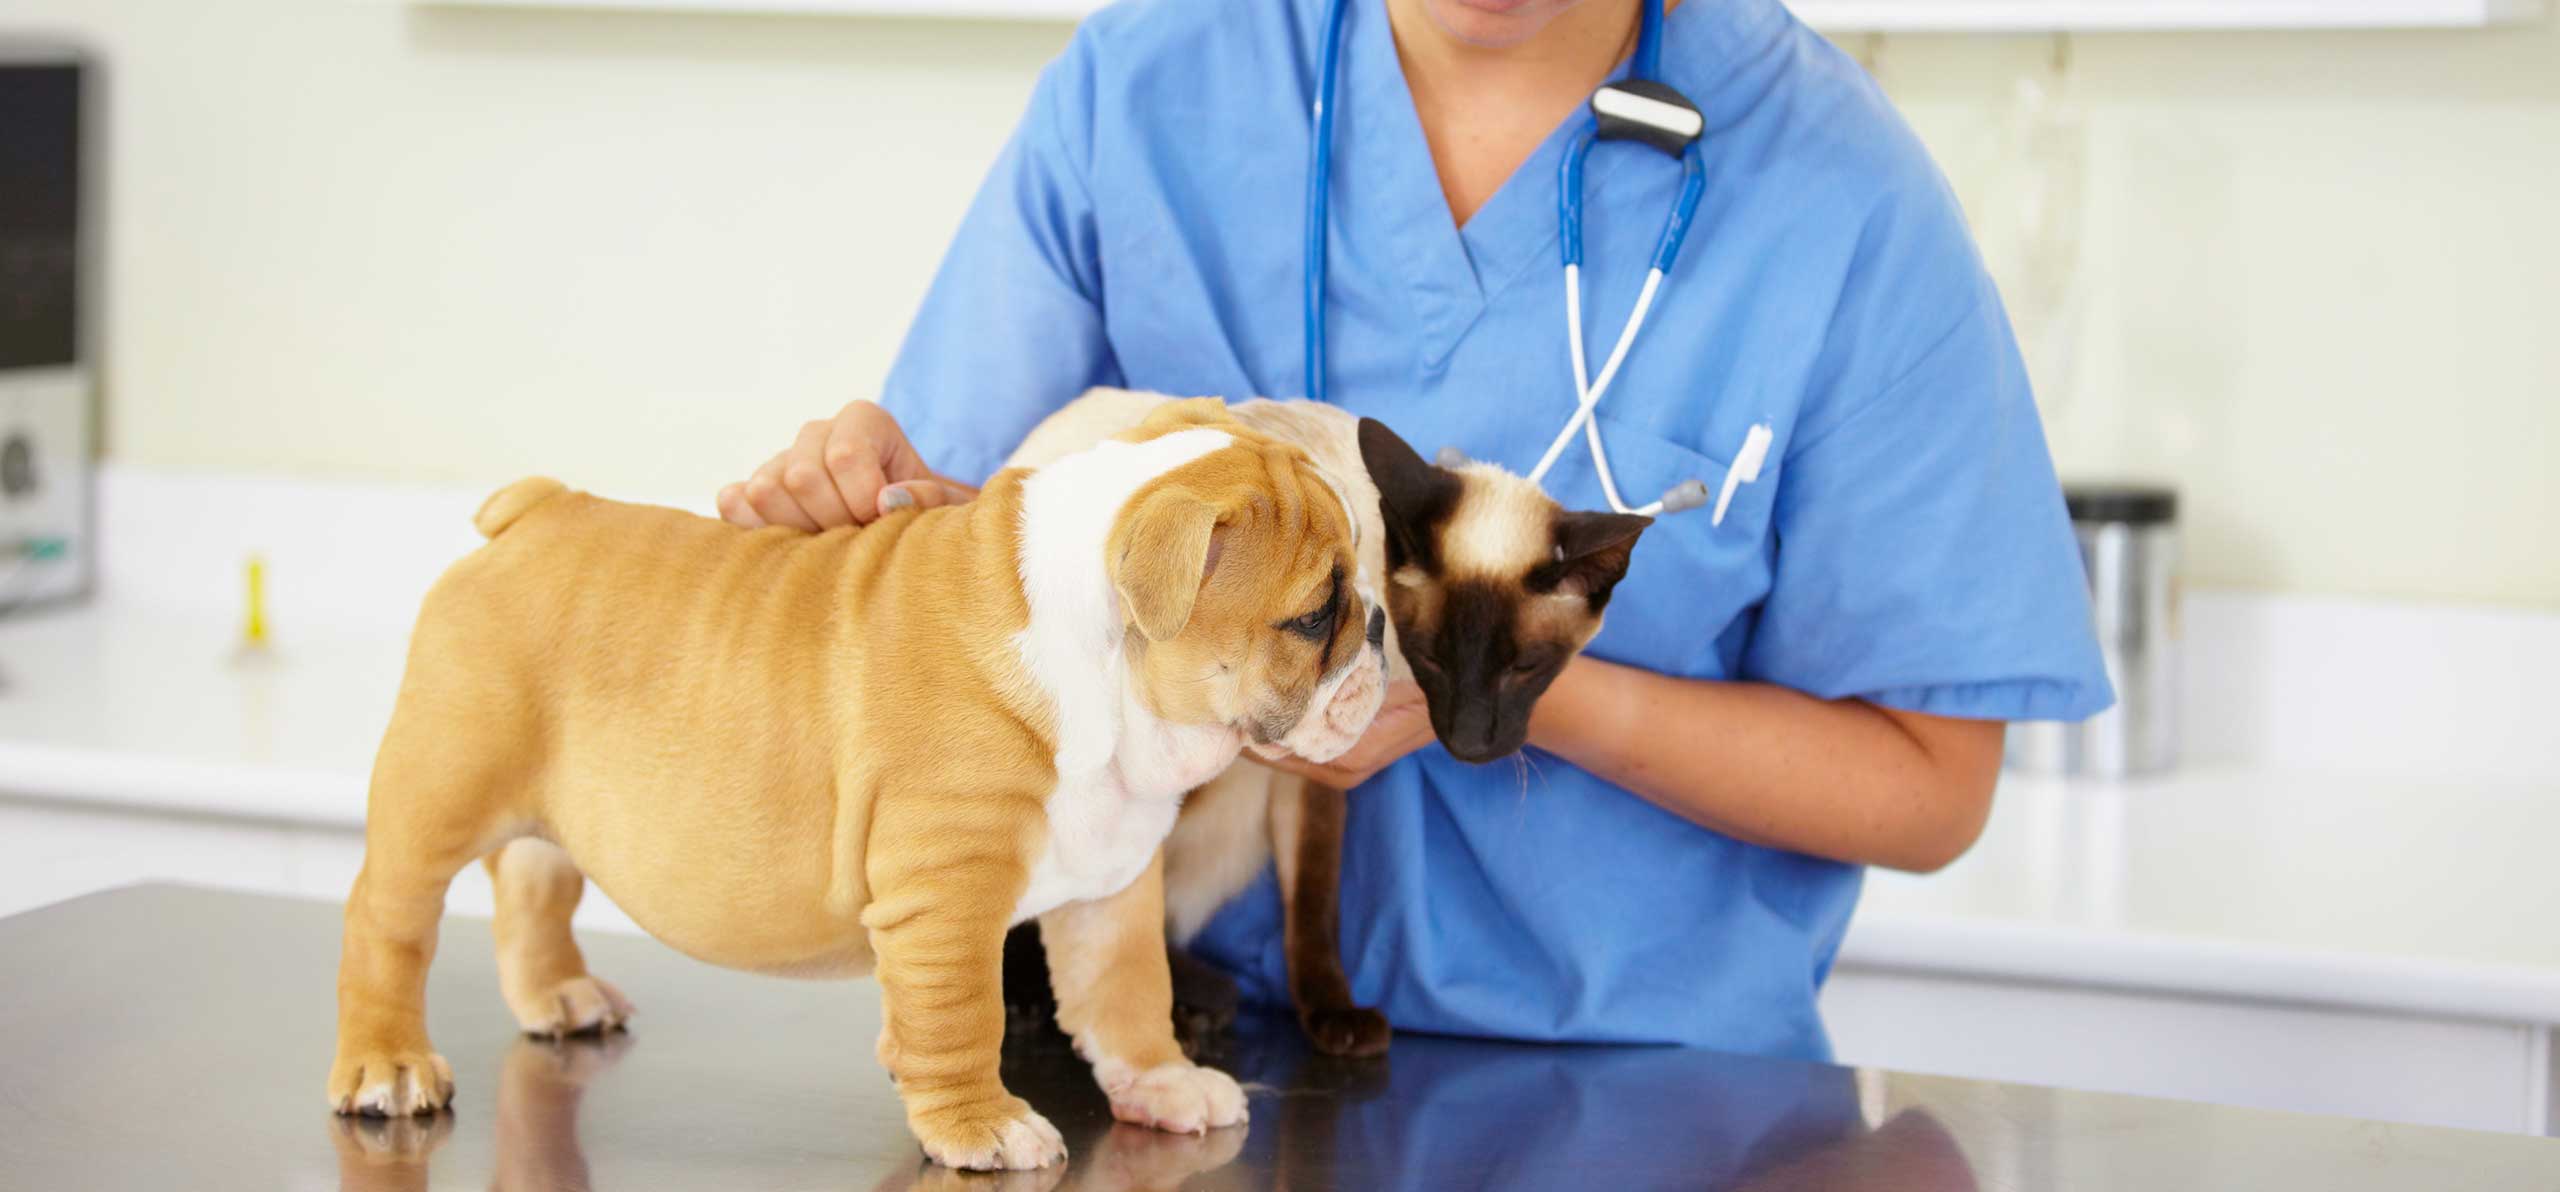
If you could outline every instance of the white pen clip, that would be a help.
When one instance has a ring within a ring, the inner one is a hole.
[[[1757,482],[1773,439],[1773,432],[1767,423],[1751,425],[1742,445],[1726,475],[1713,511],[1711,524],[1720,526],[1727,512],[1731,500],[1740,485]]]

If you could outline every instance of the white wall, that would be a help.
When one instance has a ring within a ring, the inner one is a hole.
[[[135,464],[480,483],[538,470],[625,492],[708,491],[778,447],[798,421],[875,389],[939,250],[1065,25],[409,9],[378,0],[5,0],[0,30],[67,30],[102,50],[115,70],[109,452]],[[2068,471],[2170,475],[2190,493],[2191,574],[2202,584],[2560,605],[2560,217],[2560,32],[2079,38],[2072,79],[2090,115],[2087,351],[2055,388],[2055,446]],[[1878,68],[1967,189],[1990,172],[1980,151],[2020,72],[2046,69],[2044,39],[1904,38],[1887,44]]]
[[[2288,590],[2476,599],[2560,606],[2560,123],[2560,28],[2461,33],[2079,37],[2071,46],[2070,84],[2082,98],[2088,132],[2086,351],[2069,377],[2043,377],[2056,452],[2067,473],[2170,476],[2189,494],[2192,575],[2207,583]],[[1881,76],[1966,190],[1989,237],[2016,214],[1974,184],[1995,173],[1981,155],[2020,75],[2050,70],[2050,40],[1931,38],[1889,42],[1876,61]]]
[[[962,208],[1026,101],[1036,70],[1066,42],[1069,26],[414,9],[375,0],[0,0],[0,26],[71,29],[99,48],[114,71],[107,450],[134,464],[485,483],[540,470],[623,493],[708,492],[782,445],[799,422],[874,390]]]

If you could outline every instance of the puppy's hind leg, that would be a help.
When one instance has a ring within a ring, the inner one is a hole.
[[[392,841],[378,822],[368,827],[367,856],[347,902],[338,985],[337,1044],[328,1082],[329,1101],[336,1112],[388,1117],[433,1113],[448,1103],[453,1091],[451,1068],[429,1043],[424,1016],[426,974],[434,954],[444,897],[452,877],[469,858],[468,850],[420,848],[412,841]]]
[[[326,1090],[337,1112],[402,1117],[435,1112],[449,1102],[453,1091],[451,1068],[429,1045],[425,1020],[426,975],[434,954],[445,892],[456,873],[503,835],[505,813],[492,794],[505,777],[488,762],[457,761],[495,756],[469,732],[430,736],[425,722],[410,715],[406,686],[376,764],[368,807],[365,860],[346,904],[339,975],[336,1047]]]
[[[613,1030],[627,1021],[634,1009],[618,989],[589,973],[572,932],[571,917],[583,894],[584,879],[565,849],[544,840],[525,836],[511,841],[485,858],[495,893],[494,931],[501,990],[520,1026],[527,1034],[549,1037]]]

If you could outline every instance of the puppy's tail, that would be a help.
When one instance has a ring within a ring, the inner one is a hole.
[[[529,477],[515,482],[499,490],[488,498],[473,517],[473,524],[484,537],[494,538],[535,506],[567,489],[561,482],[545,477]]]

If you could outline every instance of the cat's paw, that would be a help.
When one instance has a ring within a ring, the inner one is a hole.
[[[1391,1042],[1391,1027],[1384,1015],[1373,1009],[1358,1007],[1300,1008],[1299,1015],[1302,1029],[1314,1047],[1323,1054],[1340,1057],[1371,1057],[1383,1054]]]
[[[1248,1115],[1242,1088],[1226,1073],[1178,1060],[1141,1071],[1097,1071],[1116,1120],[1177,1133],[1198,1134],[1213,1129],[1242,1124]]]

